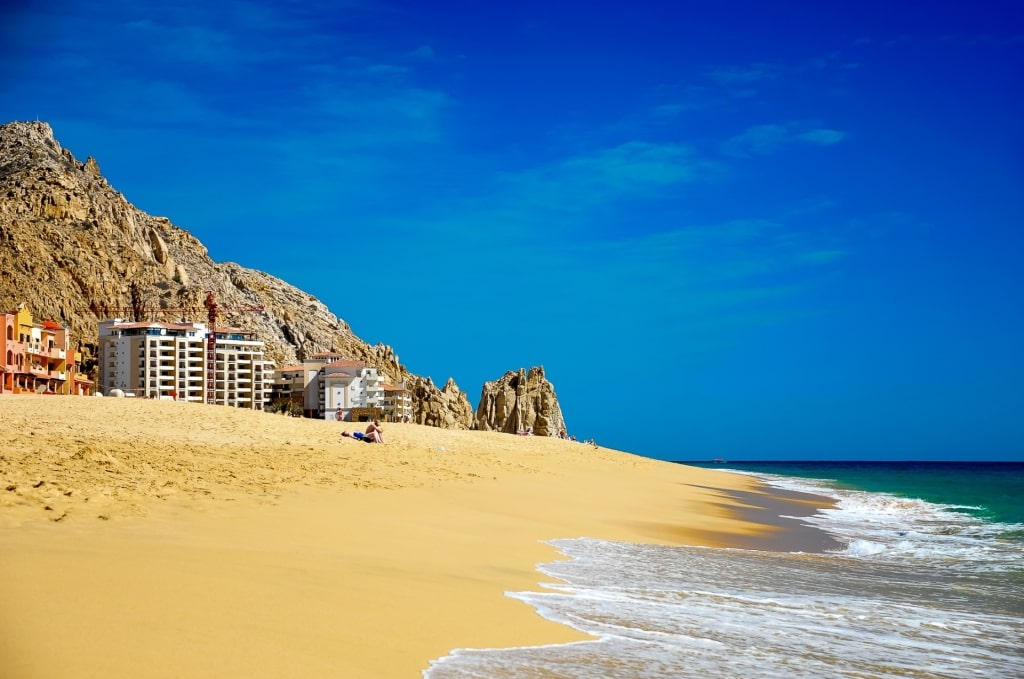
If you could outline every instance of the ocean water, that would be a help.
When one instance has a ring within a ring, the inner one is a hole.
[[[775,487],[830,496],[837,504],[801,520],[833,535],[843,546],[831,553],[819,554],[626,544],[582,538],[551,542],[570,559],[541,565],[539,571],[563,581],[542,591],[506,593],[535,607],[540,615],[595,635],[595,641],[512,649],[459,649],[433,662],[423,675],[429,679],[478,678],[548,678],[783,677],[787,679],[833,677],[903,677],[1024,678],[1024,530],[1021,513],[1024,500],[1024,464],[872,463],[771,463],[714,466],[754,476]]]

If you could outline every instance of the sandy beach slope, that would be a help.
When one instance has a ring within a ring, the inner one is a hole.
[[[503,594],[542,587],[535,564],[559,557],[543,540],[581,536],[662,544],[771,545],[814,549],[821,536],[775,518],[781,506],[791,515],[810,512],[809,498],[771,494],[743,476],[661,462],[625,453],[556,439],[441,430],[414,425],[385,424],[388,445],[365,444],[340,437],[340,424],[196,404],[89,397],[0,396],[4,441],[0,457],[0,648],[4,677],[417,677],[431,660],[459,647],[501,647],[564,642],[585,636],[539,617],[532,608]]]

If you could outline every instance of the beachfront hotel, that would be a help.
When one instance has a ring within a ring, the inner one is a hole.
[[[384,397],[382,408],[385,419],[398,422],[406,421],[404,422],[412,421],[413,412],[412,407],[412,397],[403,385],[399,385],[383,383]]]
[[[128,322],[121,319],[99,322],[99,390],[107,396],[119,390],[126,395],[212,403],[260,410],[269,399],[273,373],[273,362],[264,358],[264,344],[254,333],[235,328],[215,327],[215,352],[211,378],[207,350],[210,329],[202,322]]]
[[[86,395],[91,392],[92,382],[80,374],[75,352],[70,345],[70,333],[66,327],[51,320],[35,323],[31,312],[23,302],[14,313],[0,313],[4,330],[0,336],[0,355],[2,362],[2,373],[0,377],[0,393],[25,393]]]
[[[273,402],[289,401],[300,404],[306,417],[337,419],[340,408],[343,419],[353,421],[377,418],[394,421],[412,417],[411,398],[403,386],[385,383],[375,367],[368,367],[364,362],[346,359],[336,352],[314,354],[300,365],[287,366],[276,372],[273,388]]]

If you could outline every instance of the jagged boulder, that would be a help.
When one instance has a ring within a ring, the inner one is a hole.
[[[530,429],[537,436],[553,436],[567,429],[553,385],[546,379],[543,367],[537,366],[527,370],[509,371],[499,380],[484,383],[475,419],[475,428],[486,431],[491,430],[514,434]]]
[[[406,382],[406,388],[413,398],[413,421],[417,423],[447,429],[471,429],[473,422],[473,410],[466,394],[460,390],[451,377],[442,389],[438,389],[430,377],[411,376]]]

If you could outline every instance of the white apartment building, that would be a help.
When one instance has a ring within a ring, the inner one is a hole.
[[[273,374],[273,362],[264,358],[264,343],[256,338],[254,333],[235,328],[217,327],[215,331],[215,351],[212,380],[208,380],[207,351],[208,329],[204,323],[127,322],[119,319],[99,323],[99,392],[107,394],[116,389],[142,397],[208,402],[208,386],[212,383],[213,403],[260,410],[269,398]]]
[[[412,421],[413,413],[412,402],[412,398],[408,391],[401,385],[383,384],[384,394],[383,410],[386,418],[396,422],[407,421]]]
[[[301,392],[303,408],[306,416],[334,420],[340,407],[344,419],[354,419],[352,415],[365,416],[364,410],[377,409],[384,418],[399,421],[403,416],[411,418],[412,413],[411,398],[407,397],[404,387],[386,384],[375,368],[366,366],[365,362],[345,359],[336,353],[321,353],[312,356],[300,365],[288,366],[276,372],[274,388],[275,399],[291,398],[297,401],[296,395]]]
[[[348,411],[354,408],[382,408],[384,399],[383,379],[378,375],[376,368],[367,367],[364,362],[348,360],[338,360],[324,365],[318,377],[322,388],[318,389],[319,395],[320,410],[325,412],[325,418],[332,419],[328,414],[336,414],[338,408]]]

